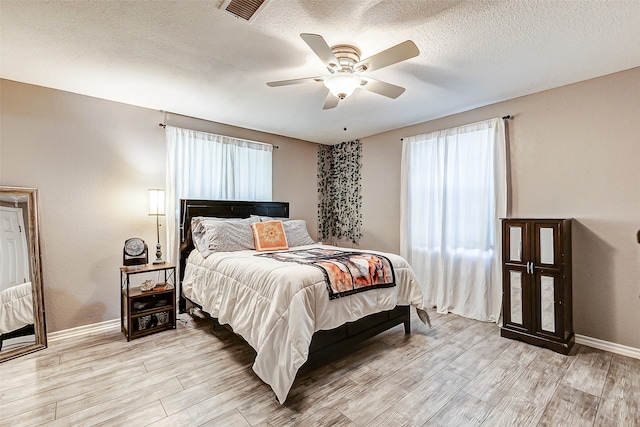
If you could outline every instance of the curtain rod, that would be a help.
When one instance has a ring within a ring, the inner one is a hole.
[[[514,116],[510,115],[506,115],[501,118],[504,120],[509,120],[514,119]],[[404,136],[403,138],[400,138],[400,141],[403,141],[404,140]]]
[[[264,144],[266,144],[273,145],[271,146],[275,149],[279,149],[279,146],[274,144],[258,141],[246,140],[248,139],[240,138],[235,138],[237,139],[241,139],[246,141]],[[158,126],[166,129],[167,124],[159,123]]]

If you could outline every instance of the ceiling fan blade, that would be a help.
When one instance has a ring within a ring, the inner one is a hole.
[[[353,68],[360,72],[377,70],[396,63],[418,56],[420,52],[414,42],[408,40],[399,44],[378,53],[368,58],[362,60],[355,64]]]
[[[316,34],[302,33],[301,37],[328,68],[333,71],[342,69],[342,68],[333,52],[322,36]]]
[[[394,99],[398,98],[401,94],[405,92],[405,88],[388,83],[378,80],[372,79],[368,77],[360,76],[361,80],[365,81],[367,83],[360,86],[360,88],[382,95],[386,97]]]
[[[328,90],[324,105],[323,106],[323,110],[331,109],[336,107],[338,105],[339,99],[339,98],[335,96],[330,92]]]
[[[324,79],[324,77],[309,77],[307,78],[303,78],[286,80],[270,82],[267,83],[268,86],[273,87],[291,85],[303,83],[314,82],[322,82]]]

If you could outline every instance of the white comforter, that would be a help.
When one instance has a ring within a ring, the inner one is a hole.
[[[307,359],[312,336],[315,331],[331,329],[374,313],[392,309],[397,305],[413,305],[426,316],[426,303],[418,283],[407,261],[395,254],[380,253],[389,258],[394,267],[397,287],[374,289],[333,300],[329,299],[323,273],[316,267],[255,256],[256,251],[221,252],[213,254],[205,258],[195,249],[189,256],[182,285],[183,295],[201,305],[204,310],[223,324],[228,324],[257,351],[253,369],[260,378],[272,387],[279,401],[283,403],[294,381],[297,372]],[[322,246],[311,245],[294,248],[303,249]],[[324,246],[325,248],[346,249]]]
[[[0,334],[2,334],[16,330],[34,322],[33,317],[33,303],[31,281],[10,287],[0,293]]]

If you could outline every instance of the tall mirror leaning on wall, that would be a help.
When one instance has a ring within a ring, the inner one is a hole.
[[[40,258],[37,188],[0,186],[0,362],[45,348],[47,344],[43,298],[43,289]]]

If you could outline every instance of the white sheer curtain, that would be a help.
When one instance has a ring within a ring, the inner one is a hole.
[[[505,127],[502,119],[493,119],[456,128],[404,138],[402,154],[401,209],[401,253],[411,264],[426,294],[429,303],[441,313],[451,312],[474,319],[498,322],[501,309],[501,239],[500,218],[506,216],[506,150]]]
[[[176,261],[179,240],[178,231],[179,200],[183,198],[203,199],[267,201],[272,200],[272,145],[186,129],[166,126],[167,155],[166,159],[167,249],[168,261]]]

